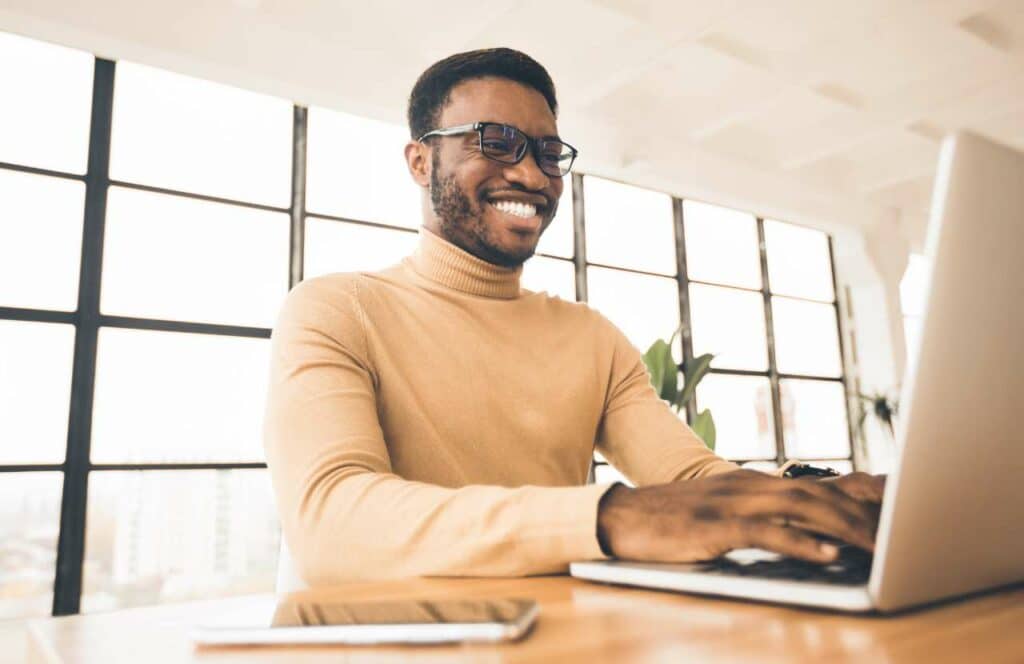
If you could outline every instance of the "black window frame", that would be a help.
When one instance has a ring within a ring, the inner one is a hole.
[[[117,471],[266,469],[265,462],[93,464],[90,460],[91,435],[98,332],[103,327],[193,333],[235,337],[270,339],[271,328],[215,324],[105,315],[99,311],[107,196],[111,185],[120,187],[287,214],[290,222],[288,275],[282,275],[291,289],[303,279],[306,218],[313,218],[415,233],[416,229],[372,221],[335,216],[306,210],[308,108],[293,104],[291,195],[289,207],[278,207],[110,179],[109,171],[116,61],[96,57],[94,63],[87,173],[78,174],[0,161],[0,169],[79,181],[86,186],[77,308],[72,312],[0,306],[0,320],[71,324],[75,329],[75,336],[65,461],[58,464],[0,464],[0,476],[7,472],[60,471],[63,484],[52,609],[52,616],[75,614],[80,610],[85,542],[88,484],[92,472]],[[766,372],[713,369],[712,373],[766,376],[771,380],[778,462],[786,459],[779,402],[779,378],[810,378],[841,382],[847,390],[847,418],[850,423],[850,406],[845,354],[840,378],[780,374],[776,369],[767,266],[762,217],[757,217],[770,364]],[[577,172],[571,177],[571,190],[574,249],[572,258],[539,252],[538,256],[573,263],[577,301],[587,302],[587,266],[672,278],[662,274],[593,263],[587,261],[584,198],[585,175]],[[677,275],[684,359],[692,358],[683,212],[683,199],[671,196],[676,247]],[[837,289],[834,306],[842,352],[843,334]],[[832,239],[828,238],[834,288],[836,284]],[[691,401],[687,414],[691,421],[696,412]]]

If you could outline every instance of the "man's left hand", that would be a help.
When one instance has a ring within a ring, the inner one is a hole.
[[[872,475],[862,472],[855,472],[837,477],[818,480],[827,483],[843,492],[849,497],[863,502],[881,504],[883,498],[886,479],[886,475]]]

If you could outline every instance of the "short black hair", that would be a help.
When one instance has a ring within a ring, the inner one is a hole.
[[[467,80],[489,77],[504,78],[533,88],[543,95],[553,114],[557,116],[557,103],[554,83],[545,68],[528,55],[516,50],[504,47],[477,50],[454,54],[435,63],[422,73],[415,83],[409,98],[407,116],[411,138],[415,140],[424,134],[435,129],[443,109],[449,100],[451,91],[456,85]]]

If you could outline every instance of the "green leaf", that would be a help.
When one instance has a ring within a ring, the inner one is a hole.
[[[714,451],[716,440],[716,430],[713,418],[710,410],[706,409],[699,412],[691,425],[691,429],[702,439],[710,450]]]
[[[679,409],[686,404],[692,398],[696,388],[700,381],[707,373],[714,356],[713,354],[706,354],[693,358],[684,364],[683,370],[684,378],[684,388],[679,392],[675,404]]]
[[[664,339],[658,339],[651,346],[642,358],[650,376],[651,383],[660,398],[673,403],[677,397],[678,375],[678,369],[671,355],[671,346]]]

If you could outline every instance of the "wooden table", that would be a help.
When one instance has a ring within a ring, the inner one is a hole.
[[[361,662],[384,663],[425,662],[556,662],[757,662],[850,661],[880,663],[1024,662],[1024,586],[890,617],[856,616],[601,585],[557,576],[522,579],[421,579],[397,582],[361,583],[296,593],[294,599],[485,598],[519,596],[536,598],[542,610],[533,632],[519,643],[400,647],[344,646],[194,647],[188,639],[188,626],[235,608],[248,599],[243,597],[39,620],[29,623],[29,662],[290,662]]]

